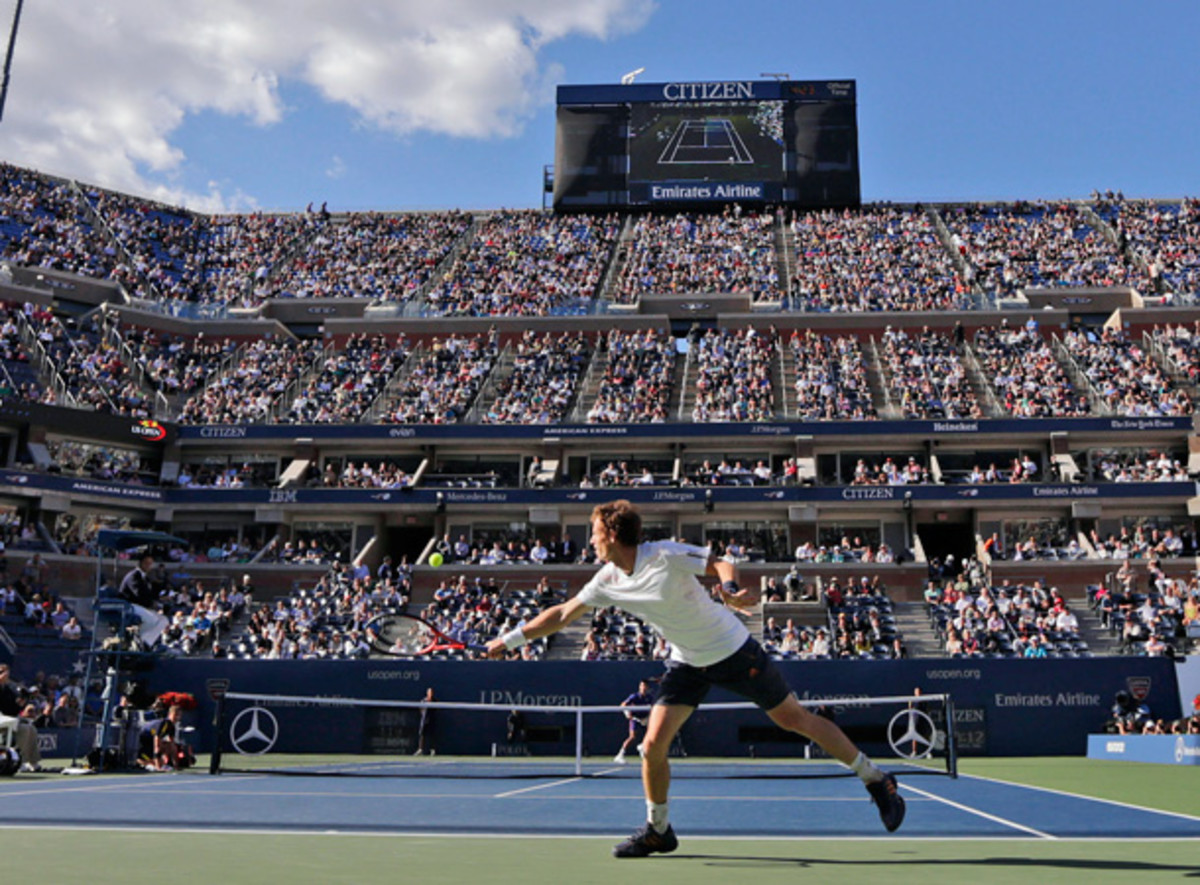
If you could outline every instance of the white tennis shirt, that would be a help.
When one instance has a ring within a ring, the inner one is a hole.
[[[695,666],[708,666],[727,658],[741,647],[749,636],[749,631],[736,615],[713,599],[696,577],[705,573],[710,549],[671,541],[639,544],[634,571],[629,575],[612,563],[606,563],[582,588],[576,598],[590,607],[616,606],[636,616],[656,629],[671,643],[671,658]]]

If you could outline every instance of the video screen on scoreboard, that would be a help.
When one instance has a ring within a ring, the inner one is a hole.
[[[629,178],[631,185],[641,182],[782,182],[784,175],[784,105],[782,101],[763,101],[754,103],[703,104],[687,105],[660,103],[637,104],[632,107],[629,140]]]
[[[557,210],[653,206],[715,206],[732,203],[780,203],[806,207],[854,207],[860,203],[855,81],[720,81],[559,86],[552,202]]]

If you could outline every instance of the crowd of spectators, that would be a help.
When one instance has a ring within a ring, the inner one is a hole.
[[[77,189],[69,182],[4,164],[0,169],[0,240],[3,246],[0,261],[35,268],[55,270],[92,278],[113,280],[135,291],[137,287],[137,275],[105,233],[93,226],[86,203]]]
[[[1051,561],[1080,559],[1088,556],[1090,552],[1068,528],[1064,519],[1053,517],[1043,519],[1013,520],[1004,521],[1002,532],[993,532],[984,543],[984,547],[991,559],[1019,561],[1047,560]]]
[[[434,591],[433,600],[421,611],[421,616],[453,641],[468,645],[482,645],[494,638],[527,622],[543,608],[561,602],[565,597],[553,589],[545,578],[533,589],[515,589],[503,591],[494,578],[476,576],[472,582],[465,576],[442,581]],[[520,648],[506,653],[507,659],[538,660],[544,657],[549,644],[545,637],[525,644]],[[476,657],[481,653],[471,652]]]
[[[810,329],[793,330],[789,339],[789,348],[795,368],[795,404],[792,410],[796,418],[803,420],[860,420],[878,417],[872,402],[867,377],[867,365],[858,339],[850,335],[833,337],[818,334]]]
[[[332,532],[297,532],[293,538],[283,541],[277,537],[268,543],[259,557],[259,562],[291,565],[328,565],[332,566],[345,561],[347,551],[345,544]]]
[[[1104,533],[1092,528],[1089,538],[1097,556],[1103,559],[1126,560],[1142,560],[1166,558],[1194,554],[1197,548],[1195,532],[1189,524],[1160,526],[1157,521],[1138,521],[1131,524],[1123,524],[1118,530]]]
[[[941,212],[954,243],[974,271],[975,280],[987,291],[1004,294],[1028,287],[1105,287],[1131,285],[1137,282],[1137,272],[1124,257],[1119,248],[1092,224],[1083,205],[1074,203],[1019,202],[1011,204],[989,205],[981,204],[942,208]]]
[[[886,205],[858,209],[812,211],[797,215],[791,222],[796,258],[790,293],[794,308],[812,311],[848,311],[945,310],[963,307],[970,287],[957,276],[950,257],[924,209],[904,209]]]
[[[141,367],[147,381],[157,391],[168,397],[194,394],[208,383],[238,348],[230,338],[208,339],[202,331],[191,337],[135,328],[117,329],[121,339],[131,350],[135,363]]]
[[[893,604],[882,579],[877,575],[848,578],[844,583],[836,575],[823,582],[821,594],[825,603],[830,626],[830,656],[840,659],[880,660],[904,658],[908,655],[895,620]]]
[[[947,335],[925,328],[919,333],[911,335],[904,330],[888,326],[882,336],[882,348],[880,356],[891,395],[905,419],[958,419],[983,417],[983,412],[969,381],[966,368],[952,339]]]
[[[221,642],[222,635],[228,634],[247,606],[252,603],[252,584],[247,574],[240,583],[224,578],[218,591],[206,590],[201,579],[187,579],[169,587],[162,597],[163,613],[169,620],[162,634],[161,644],[168,649],[174,649],[184,655],[193,655],[229,647]]]
[[[196,301],[206,262],[206,249],[203,241],[204,219],[184,210],[109,191],[87,189],[85,196],[132,266],[134,278],[124,280],[134,296],[169,301]]]
[[[932,475],[926,465],[915,456],[910,455],[906,460],[885,456],[881,462],[873,459],[869,464],[866,458],[856,459],[852,474],[847,481],[851,485],[918,485],[932,483]]]
[[[411,487],[414,481],[413,474],[402,465],[394,461],[382,459],[372,465],[367,459],[356,462],[348,457],[342,465],[334,459],[326,460],[323,470],[314,468],[314,477],[310,485],[326,488],[394,489]]]
[[[1131,450],[1112,449],[1094,452],[1091,457],[1091,480],[1106,482],[1155,482],[1186,481],[1190,479],[1188,469],[1182,460],[1168,451],[1137,449]]]
[[[736,205],[720,213],[680,213],[673,216],[643,215],[634,224],[627,256],[613,300],[619,303],[635,303],[644,295],[684,295],[694,293],[736,293],[749,295],[753,302],[779,302],[782,297],[775,250],[775,216],[768,212],[744,212]]]
[[[978,573],[965,571],[941,582],[930,580],[924,595],[931,621],[949,657],[977,657],[1072,658],[1093,656],[1082,637],[1079,619],[1057,587],[1047,585],[1041,580],[1017,584],[1005,579],[994,586]]]
[[[1040,466],[1031,453],[1026,452],[1016,455],[1004,466],[998,466],[995,461],[989,461],[986,469],[979,463],[974,464],[968,472],[961,476],[961,482],[972,485],[987,485],[1003,483],[1024,483],[1038,481]]]
[[[615,607],[594,609],[580,659],[585,661],[606,660],[665,660],[670,654],[671,646],[659,632],[639,618]]]
[[[976,332],[972,346],[983,376],[988,379],[999,404],[1008,415],[1020,418],[1076,417],[1090,415],[1091,409],[1086,394],[1077,391],[1054,354],[1050,343],[1041,335],[1035,322],[1011,327],[1005,319],[999,327],[983,327]]]
[[[497,384],[496,395],[483,411],[479,419],[484,423],[512,424],[538,424],[557,423],[563,420],[574,400],[579,380],[588,362],[588,348],[583,332],[540,333],[528,329],[515,346],[511,372]]]
[[[763,333],[750,327],[734,331],[708,330],[693,346],[695,373],[695,399],[691,419],[696,422],[755,421],[769,421],[775,416],[775,400],[772,379],[772,367],[776,352],[776,338],[773,332]]]
[[[355,423],[365,414],[407,357],[409,343],[401,332],[390,343],[387,335],[360,333],[350,335],[341,345],[327,349],[301,387],[294,395],[287,411],[280,416],[280,423],[320,424],[333,423]]]
[[[263,604],[256,607],[240,635],[233,636],[228,645],[214,650],[214,657],[236,657],[278,659],[352,659],[368,657],[372,650],[370,623],[380,615],[405,612],[411,591],[411,574],[406,564],[372,576],[368,570],[335,565],[310,588],[301,588],[295,594],[276,600],[274,605]]]
[[[722,458],[714,464],[712,459],[706,458],[696,462],[685,462],[683,469],[683,484],[708,486],[727,485],[740,485],[744,486],[761,485],[771,485],[776,483],[776,477],[765,459],[757,459],[753,462],[734,459]]]
[[[36,338],[63,384],[65,391],[78,407],[93,411],[126,415],[138,418],[149,418],[153,407],[147,393],[142,390],[117,347],[108,341],[101,317],[94,314],[83,328],[68,328],[58,317],[45,311],[34,311],[28,315]]]
[[[31,355],[21,340],[20,322],[21,312],[17,307],[4,307],[0,312],[0,366],[3,370],[0,379],[5,398],[25,402],[38,402],[43,400],[43,390],[36,372],[31,363]],[[34,306],[30,305],[31,313]]]
[[[468,212],[446,212],[397,214],[353,213],[318,227],[299,251],[288,256],[288,260],[266,280],[263,294],[269,297],[302,298],[365,298],[377,301],[408,301],[413,299],[456,244],[471,227],[472,219]]]
[[[179,488],[265,488],[275,484],[278,472],[278,463],[274,461],[244,461],[240,463],[207,463],[202,461],[182,464],[174,482]]]
[[[674,459],[630,459],[609,460],[599,469],[585,477],[584,487],[608,488],[619,487],[644,487],[669,485],[673,483]]]
[[[15,684],[5,673],[3,680],[11,690],[20,719],[38,731],[50,729],[71,729],[78,725],[85,706],[97,700],[99,685],[92,691],[85,692],[81,677],[77,675],[65,676],[38,670],[34,676],[23,684]],[[39,757],[24,759],[23,769],[29,771],[43,770],[39,763]]]
[[[1194,198],[1184,198],[1178,205],[1150,200],[1130,200],[1110,192],[1102,197],[1096,195],[1099,205],[1112,213],[1111,223],[1116,227],[1120,246],[1129,250],[1144,262],[1151,292],[1170,296],[1181,295],[1193,296],[1200,291],[1200,202]]]
[[[246,343],[235,354],[227,371],[216,377],[208,379],[203,388],[188,398],[182,407],[178,420],[185,424],[232,424],[269,421],[276,401],[287,391],[290,384],[299,382],[324,355],[320,340],[262,339]]]
[[[315,233],[328,225],[328,212],[313,211],[311,206],[303,213],[273,214],[269,213],[231,214],[211,216],[202,235],[206,246],[205,261],[201,284],[192,288],[196,295],[187,300],[241,307],[255,307],[272,294],[271,277],[285,266],[288,256],[300,252]]]
[[[1165,361],[1190,383],[1194,385],[1200,382],[1200,321],[1195,321],[1190,329],[1183,323],[1177,325],[1168,323],[1161,327],[1156,324],[1148,334],[1152,348],[1157,349],[1163,354]]]
[[[135,450],[91,444],[67,439],[47,439],[47,450],[53,462],[50,469],[56,472],[108,481],[115,481],[131,484],[139,484],[153,479],[153,473],[143,459],[143,454]]]
[[[414,352],[405,365],[404,376],[398,388],[386,394],[387,401],[379,416],[381,423],[422,423],[441,424],[458,422],[466,414],[498,356],[497,338],[494,333],[486,335],[434,337],[420,352]]]
[[[794,558],[797,563],[872,563],[885,564],[897,561],[895,553],[886,542],[871,543],[870,539],[865,539],[860,536],[843,536],[839,539],[831,539],[827,542],[815,543],[811,541],[802,541],[794,550]]]
[[[480,223],[473,238],[427,295],[427,308],[432,314],[448,316],[537,316],[590,311],[620,231],[621,221],[615,214],[601,216],[584,214],[558,215],[532,210],[504,210],[490,215]]]
[[[606,337],[604,348],[606,363],[595,400],[587,412],[587,423],[639,423],[662,422],[669,420],[666,408],[671,395],[676,354],[674,338],[651,330],[629,332],[613,329]]]
[[[1193,413],[1193,405],[1187,392],[1175,385],[1165,370],[1155,362],[1153,354],[1131,339],[1125,330],[1112,328],[1098,330],[1072,329],[1063,333],[1062,344],[1091,383],[1097,399],[1113,414],[1136,417],[1153,416],[1185,416]]]
[[[1184,647],[1188,628],[1200,622],[1200,579],[1195,574],[1188,578],[1170,577],[1163,571],[1157,558],[1150,558],[1143,573],[1126,561],[1102,583],[1090,588],[1091,602],[1103,625],[1119,638],[1122,651],[1128,654],[1155,656],[1173,656]]]
[[[461,532],[456,539],[447,533],[435,542],[435,551],[441,554],[446,563],[469,565],[513,563],[552,564],[570,564],[578,561],[580,552],[575,542],[566,535],[560,536],[554,534],[544,537],[526,529],[478,527],[469,536]]]

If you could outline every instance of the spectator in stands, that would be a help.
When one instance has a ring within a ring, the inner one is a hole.
[[[26,706],[22,701],[22,692],[11,682],[9,664],[0,663],[0,715],[19,718],[16,731],[15,745],[22,758],[21,771],[41,771],[41,756],[39,747],[37,730],[26,715]]]
[[[71,614],[66,623],[62,626],[60,634],[64,640],[71,641],[77,641],[82,638],[83,632],[82,628],[76,616]]]

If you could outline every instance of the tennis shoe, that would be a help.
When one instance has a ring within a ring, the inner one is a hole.
[[[668,853],[674,851],[678,846],[678,840],[671,826],[661,833],[653,829],[651,824],[647,823],[628,838],[615,846],[613,850],[613,856],[618,858],[637,857],[645,857],[655,853]]]
[[[880,780],[865,785],[873,801],[878,808],[881,820],[887,831],[892,832],[899,828],[905,816],[906,809],[904,800],[899,794],[897,781],[893,774],[888,773]]]
[[[626,764],[626,756],[623,750],[614,756],[613,761],[614,763],[623,765]]]

